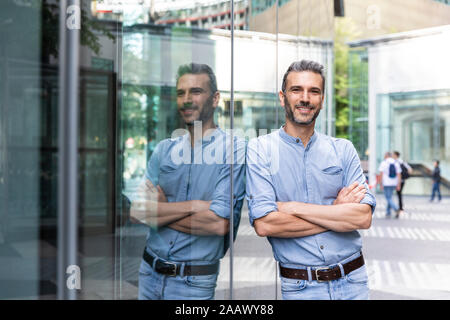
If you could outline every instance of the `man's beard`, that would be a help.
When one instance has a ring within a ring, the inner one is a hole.
[[[207,121],[211,119],[211,117],[213,117],[215,109],[213,107],[213,95],[211,95],[205,102],[203,107],[200,112],[198,118],[184,123],[188,126],[193,126],[195,121],[201,121],[202,123]],[[191,110],[196,111],[200,109],[199,106],[195,105],[191,103],[185,103],[182,108],[178,109],[181,111],[187,110]]]
[[[299,106],[317,108],[316,112],[313,115],[310,120],[304,121],[299,120],[295,119],[294,113],[291,106],[288,101],[286,97],[284,97],[285,109],[286,117],[292,122],[299,125],[309,125],[315,121],[319,114],[321,109],[309,103],[300,102],[299,104],[294,107],[301,107]]]

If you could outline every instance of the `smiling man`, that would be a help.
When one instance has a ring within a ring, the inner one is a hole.
[[[234,230],[237,231],[245,190],[244,183],[245,141],[234,136],[234,163],[232,176],[234,184],[233,211],[229,208],[231,199],[229,187],[231,177],[231,164],[227,157],[227,152],[231,146],[231,137],[214,124],[214,112],[219,102],[220,95],[217,89],[216,78],[210,67],[204,64],[191,63],[180,67],[177,75],[176,100],[179,113],[187,128],[181,136],[161,141],[154,150],[148,163],[145,179],[133,201],[130,212],[133,219],[149,226],[149,232],[139,272],[139,299],[213,299],[219,270],[220,259],[224,256],[229,245],[228,235],[230,211],[234,214]]]
[[[276,132],[250,140],[247,151],[247,193],[250,220],[259,236],[267,236],[280,267],[281,285],[283,299],[368,299],[368,280],[363,258],[361,237],[357,230],[370,228],[375,199],[368,189],[356,150],[348,140],[330,137],[314,131],[315,122],[323,106],[324,100],[325,79],[322,66],[316,62],[303,60],[291,64],[284,76],[279,98],[286,115],[286,123]]]

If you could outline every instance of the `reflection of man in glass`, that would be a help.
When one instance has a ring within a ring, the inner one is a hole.
[[[247,187],[250,220],[259,236],[267,236],[272,246],[275,258],[279,263],[283,299],[368,299],[367,275],[361,251],[362,241],[357,229],[368,228],[371,223],[372,213],[375,207],[375,199],[369,192],[356,150],[348,140],[335,138],[318,133],[314,128],[316,119],[323,105],[325,80],[322,66],[316,62],[303,60],[291,64],[284,76],[282,88],[279,94],[281,104],[286,110],[286,123],[278,131],[250,140],[247,151]]]
[[[220,95],[217,89],[216,78],[208,65],[191,63],[180,67],[178,71],[176,92],[178,110],[187,127],[183,135],[161,141],[157,146],[148,163],[145,182],[140,189],[140,196],[135,197],[131,209],[131,217],[150,226],[139,274],[139,299],[213,299],[219,268],[219,261],[224,255],[228,247],[228,236],[230,213],[230,162],[231,139],[229,135],[215,125],[213,115],[219,101]],[[234,188],[233,210],[234,214],[234,230],[237,230],[245,190],[243,186],[245,153],[245,142],[234,138],[234,153],[233,178]]]

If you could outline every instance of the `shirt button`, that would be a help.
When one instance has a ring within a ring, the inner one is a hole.
[[[296,139],[296,143],[299,143],[299,139]]]
[[[320,249],[322,249],[323,251],[324,247],[323,244],[322,246],[321,244]]]
[[[170,245],[173,245],[173,241],[170,241]]]

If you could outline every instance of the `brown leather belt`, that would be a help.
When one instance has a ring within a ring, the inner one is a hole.
[[[345,275],[346,275],[364,265],[364,259],[361,253],[359,257],[342,265],[344,270],[344,275],[341,274],[341,270],[339,266],[336,266],[332,268],[319,268],[311,269],[312,280],[316,280],[319,282],[329,281],[338,279]],[[285,268],[280,265],[280,273],[282,277],[294,279],[308,280],[308,274],[307,269],[299,269]]]
[[[219,262],[214,264],[206,265],[185,265],[183,274],[186,276],[205,275],[209,275],[217,273],[219,268]],[[170,276],[174,276],[181,275],[182,263],[169,262],[158,259],[155,264],[154,270],[159,273]],[[153,262],[155,258],[149,254],[146,250],[144,250],[143,259],[153,268]]]

